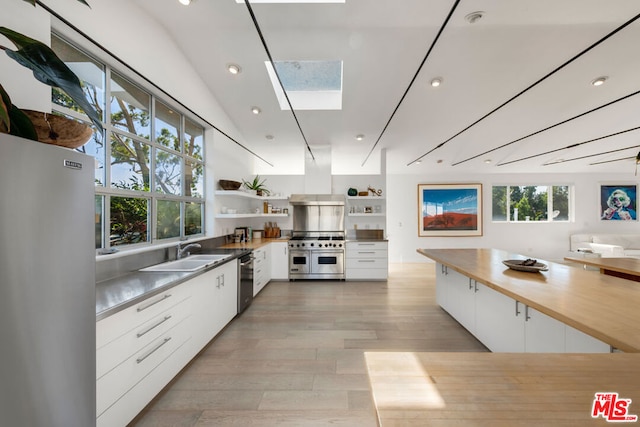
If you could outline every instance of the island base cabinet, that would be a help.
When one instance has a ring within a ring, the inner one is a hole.
[[[478,284],[476,295],[476,337],[488,348],[493,352],[525,352],[524,317],[525,306],[517,301],[482,284]]]
[[[493,352],[572,353],[606,353],[612,351],[610,346],[527,305],[457,272],[445,265],[437,263],[436,268],[436,300],[438,304],[488,348]]]
[[[524,306],[525,316],[525,327],[524,331],[525,339],[525,352],[546,353],[560,353],[565,352],[565,324],[553,318],[530,307]]]
[[[567,325],[565,333],[566,340],[565,343],[565,351],[568,353],[608,353],[612,352],[611,346],[593,337]]]

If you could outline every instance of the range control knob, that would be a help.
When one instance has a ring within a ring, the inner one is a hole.
[[[301,246],[304,247],[305,245],[305,243],[302,243]]]
[[[314,245],[314,243],[310,243],[310,246],[313,247]]]

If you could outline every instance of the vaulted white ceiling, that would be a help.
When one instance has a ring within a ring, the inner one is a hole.
[[[394,173],[416,173],[633,172],[640,142],[640,80],[640,18],[640,3],[636,0],[347,0],[345,4],[240,4],[233,0],[195,0],[188,8],[173,0],[134,0],[167,29],[243,135],[248,147],[273,165],[274,173],[292,163],[304,161],[306,146],[331,146],[334,160],[355,171],[374,163],[382,148],[387,150],[387,170]],[[342,110],[300,110],[293,113],[281,109],[264,65],[268,58],[260,33],[274,61],[343,60]],[[229,63],[239,64],[243,72],[234,76],[226,71]],[[484,15],[473,24],[465,16],[480,10]],[[599,76],[608,76],[604,85],[596,87],[590,83]],[[429,82],[439,76],[443,83],[434,89]],[[250,112],[253,105],[261,109],[259,116]]]

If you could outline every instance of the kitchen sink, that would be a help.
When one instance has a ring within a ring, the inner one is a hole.
[[[166,262],[141,269],[138,271],[147,272],[191,272],[199,270],[232,256],[228,254],[212,254],[210,255],[193,255],[182,259]]]

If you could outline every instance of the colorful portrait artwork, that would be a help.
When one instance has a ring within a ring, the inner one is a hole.
[[[482,211],[481,207],[482,193],[481,184],[419,184],[418,188],[419,208],[419,236],[482,236]]]
[[[600,185],[600,219],[608,221],[624,221],[637,220],[637,185]]]

